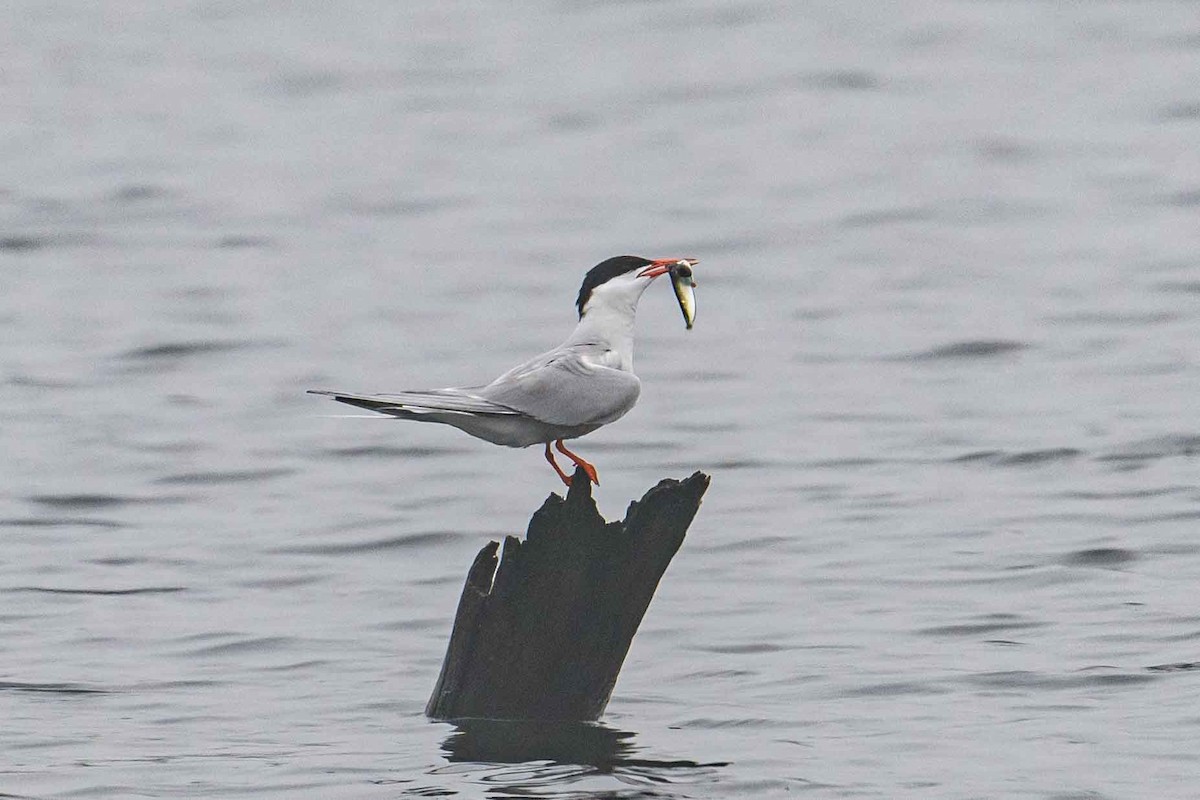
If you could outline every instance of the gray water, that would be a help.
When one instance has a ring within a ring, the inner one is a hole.
[[[21,797],[530,797],[1182,798],[1200,795],[1200,423],[1200,9],[1193,3],[920,2],[907,4],[746,2],[78,3],[10,2],[0,36],[0,794]],[[305,388],[379,391],[481,382],[564,337],[584,270],[624,252],[700,258],[697,327],[688,333],[662,281],[642,300],[637,359],[643,398],[629,417],[576,443],[600,469],[599,506],[611,519],[662,477],[709,471],[713,485],[639,632],[602,725],[553,730],[457,727],[423,718],[467,565],[488,539],[518,532],[557,482],[537,451],[497,448],[440,427],[346,417]]]

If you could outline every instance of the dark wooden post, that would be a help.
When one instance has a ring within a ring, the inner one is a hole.
[[[435,719],[480,718],[503,719],[594,720],[603,713],[632,640],[662,576],[684,538],[711,478],[699,471],[683,481],[666,478],[630,506],[623,522],[606,522],[598,513],[587,477],[578,469],[565,499],[552,493],[530,520],[525,541],[506,536],[501,557],[497,558],[498,543],[492,541],[481,550],[468,573],[440,676],[425,712]]]

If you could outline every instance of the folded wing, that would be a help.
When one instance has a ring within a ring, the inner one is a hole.
[[[377,412],[405,417],[434,413],[495,416],[519,416],[519,411],[485,399],[462,390],[446,389],[440,390],[369,394],[358,394],[324,390],[310,390],[309,393],[328,396],[344,403]]]
[[[471,393],[486,401],[514,410],[548,424],[563,426],[600,426],[621,417],[635,404],[640,392],[640,381],[633,373],[592,364],[574,352],[560,353],[544,359],[536,359],[505,374],[488,386],[471,388]]]

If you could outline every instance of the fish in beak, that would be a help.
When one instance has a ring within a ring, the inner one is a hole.
[[[693,275],[692,267],[699,262],[695,259],[681,259],[671,266],[669,270],[673,288],[688,330],[693,328],[696,312],[696,305],[694,289],[696,285]]]
[[[695,317],[696,309],[694,290],[696,284],[694,280],[692,268],[698,263],[698,259],[690,258],[680,259],[660,259],[653,262],[639,273],[639,277],[655,278],[670,273],[673,288],[688,330],[692,329]]]

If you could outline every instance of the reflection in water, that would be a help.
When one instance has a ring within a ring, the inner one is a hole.
[[[447,760],[454,762],[518,763],[536,761],[547,761],[558,764],[586,765],[606,770],[628,757],[633,751],[633,733],[609,728],[603,725],[571,722],[481,720],[458,720],[454,731],[442,744]]]
[[[482,720],[458,720],[453,731],[443,742],[442,749],[447,761],[464,766],[468,763],[488,766],[486,775],[476,775],[477,779],[498,789],[525,794],[535,787],[561,789],[589,778],[606,777],[619,783],[657,787],[654,796],[663,796],[660,790],[670,784],[692,784],[716,780],[714,770],[727,763],[700,763],[689,760],[666,760],[635,757],[634,733],[592,723]],[[462,767],[448,767],[444,770],[461,774]],[[634,796],[619,791],[614,797]],[[519,765],[495,769],[496,765]]]

